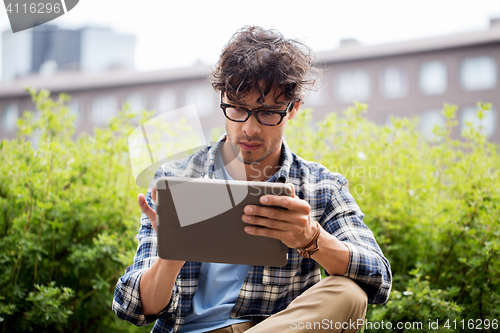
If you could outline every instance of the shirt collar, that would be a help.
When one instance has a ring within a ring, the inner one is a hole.
[[[292,153],[286,142],[282,136],[281,166],[281,168],[267,181],[272,182],[279,182],[284,183],[288,182],[289,175],[292,162],[293,158]],[[223,142],[225,142],[227,133],[219,138],[212,148],[213,149],[208,149],[207,159],[207,163],[205,164],[204,173],[204,178],[215,178],[215,160],[217,151],[221,148]]]

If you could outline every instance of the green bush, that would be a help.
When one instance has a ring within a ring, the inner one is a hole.
[[[460,308],[462,319],[486,320],[500,317],[500,263],[498,259],[500,246],[500,190],[498,146],[487,141],[480,128],[468,122],[460,140],[451,138],[452,128],[457,125],[456,116],[457,107],[445,104],[442,111],[447,120],[446,126],[434,128],[434,140],[426,140],[416,129],[419,120],[392,118],[390,126],[379,126],[363,117],[368,106],[357,103],[344,112],[344,117],[340,118],[333,113],[314,127],[309,125],[310,114],[306,111],[290,122],[286,132],[286,137],[291,149],[304,158],[317,161],[330,169],[344,174],[349,182],[349,188],[365,215],[364,221],[376,235],[379,244],[391,263],[394,279],[392,300],[386,309],[402,309],[399,313],[391,314],[387,311],[369,309],[368,320],[399,316],[407,320],[419,320],[424,313],[430,320],[441,318],[448,313],[447,305],[428,301],[442,297],[458,305],[449,315],[455,317]],[[406,297],[400,297],[402,291],[415,294],[423,290],[424,282],[427,298],[416,306]],[[480,122],[491,106],[478,102],[478,117]],[[409,273],[416,269],[424,276],[430,277],[427,281],[416,280]]]
[[[138,228],[138,209],[135,199],[139,190],[131,174],[126,137],[132,128],[133,114],[126,108],[104,129],[96,129],[95,136],[83,135],[73,141],[74,116],[65,105],[70,98],[62,93],[56,102],[51,99],[48,92],[31,90],[31,94],[39,116],[36,120],[33,112],[26,112],[18,122],[19,130],[17,140],[2,140],[0,149],[3,161],[0,165],[0,317],[1,332],[52,332],[56,331],[101,332],[133,330],[133,326],[119,320],[111,310],[114,288],[117,279],[130,263],[137,245],[134,238]],[[38,143],[36,149],[27,137],[33,137]]]
[[[422,322],[426,330],[428,321],[439,320],[440,328],[448,320],[490,319],[499,318],[500,310],[499,223],[500,191],[498,147],[489,141],[470,123],[459,141],[450,135],[456,123],[456,106],[445,105],[443,111],[448,120],[444,128],[435,128],[433,141],[425,140],[416,129],[418,120],[393,118],[390,126],[379,126],[365,119],[366,105],[357,103],[340,117],[333,113],[313,126],[310,111],[302,111],[287,127],[285,136],[292,150],[304,158],[317,161],[333,171],[342,173],[349,181],[349,188],[365,214],[365,222],[373,230],[382,249],[391,262],[394,280],[390,301],[386,305],[370,306],[367,321]],[[135,185],[128,156],[127,137],[138,117],[126,107],[103,129],[96,129],[94,135],[84,134],[73,140],[74,117],[65,104],[70,97],[61,94],[55,102],[47,91],[31,92],[39,117],[35,119],[34,112],[27,112],[19,122],[18,139],[3,140],[0,145],[3,162],[0,166],[0,323],[3,332],[48,331],[148,331],[152,328],[139,328],[118,319],[111,310],[114,287],[117,279],[131,262],[137,245],[135,238],[140,214],[135,197],[141,190]],[[490,105],[479,103],[478,118],[483,117]],[[143,113],[142,122],[151,117],[151,113]],[[28,139],[37,141],[36,148]],[[455,331],[468,331],[459,326]]]
[[[387,330],[376,326],[376,323],[388,322],[396,329],[398,324],[407,332],[432,332],[446,324],[460,319],[461,308],[453,301],[448,300],[456,295],[457,288],[453,288],[447,292],[440,289],[431,289],[428,275],[423,281],[417,269],[409,274],[416,276],[410,279],[407,287],[407,291],[401,292],[395,290],[391,292],[390,300],[383,306],[373,305],[369,318],[371,325],[367,323],[366,327],[366,331],[375,332],[381,332]],[[450,328],[445,331],[453,332],[458,331]],[[430,325],[430,323],[436,323],[436,325]]]

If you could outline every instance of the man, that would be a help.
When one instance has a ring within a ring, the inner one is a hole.
[[[221,108],[226,118],[226,133],[214,146],[203,149],[184,160],[166,163],[157,170],[153,181],[162,176],[203,177],[290,183],[294,191],[294,197],[264,196],[260,199],[263,206],[246,206],[241,219],[248,224],[244,231],[257,237],[272,237],[280,240],[289,247],[288,264],[282,268],[172,261],[157,258],[155,202],[155,190],[139,195],[138,202],[142,212],[138,249],[133,263],[117,283],[113,307],[118,316],[137,325],[145,325],[156,320],[153,332],[272,332],[329,331],[356,332],[362,328],[367,303],[386,303],[390,291],[392,280],[389,263],[382,253],[372,233],[362,221],[363,214],[348,190],[346,179],[316,163],[303,160],[291,152],[282,136],[287,122],[295,117],[301,104],[303,93],[313,83],[305,77],[312,67],[311,55],[303,44],[283,38],[279,32],[255,27],[245,27],[236,33],[225,47],[213,75],[213,87],[221,93]],[[320,264],[329,276],[320,281]],[[271,206],[279,206],[287,209],[278,209]]]

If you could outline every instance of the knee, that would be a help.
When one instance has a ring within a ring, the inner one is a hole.
[[[351,318],[360,319],[365,319],[367,309],[368,299],[366,294],[363,289],[353,281],[353,290],[348,297],[352,299],[349,303],[352,313]]]
[[[343,308],[346,315],[351,318],[364,319],[366,313],[368,301],[367,296],[363,289],[355,282],[349,278],[337,276],[326,277],[325,280],[330,279],[327,283],[331,284],[331,288],[327,288],[332,290],[332,295],[334,298],[332,301],[338,304]]]
[[[367,296],[364,290],[355,282],[349,278],[342,278],[348,281],[345,282],[347,286],[346,289],[347,298],[351,301],[348,302],[354,307],[358,307],[365,310],[366,311],[368,300]]]

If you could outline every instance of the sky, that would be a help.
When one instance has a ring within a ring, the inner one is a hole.
[[[335,49],[343,38],[354,38],[367,45],[379,44],[433,37],[470,31],[488,29],[490,17],[500,17],[500,0],[389,0],[271,1],[193,1],[143,0],[134,2],[121,0],[81,0],[73,10],[50,22],[64,28],[78,28],[88,25],[107,26],[118,32],[135,34],[137,41],[135,57],[137,70],[145,71],[190,66],[200,61],[211,65],[215,63],[224,45],[237,30],[245,25],[255,25],[279,30],[285,37],[296,38],[306,43],[316,52]],[[0,7],[0,31],[11,30],[5,8]]]

